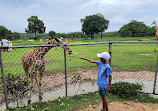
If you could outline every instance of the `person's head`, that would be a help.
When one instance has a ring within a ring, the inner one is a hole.
[[[102,62],[108,62],[106,61],[110,59],[110,54],[107,52],[103,52],[99,54],[96,55],[100,58],[101,63]]]

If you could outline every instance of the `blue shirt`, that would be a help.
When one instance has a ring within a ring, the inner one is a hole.
[[[109,76],[113,73],[112,72],[109,64],[104,64],[100,61],[96,61],[96,63],[98,67],[97,83],[98,87],[101,88],[107,88],[108,84],[109,84],[108,77]]]

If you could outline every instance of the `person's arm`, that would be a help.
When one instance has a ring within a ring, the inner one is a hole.
[[[92,63],[96,63],[96,61],[89,59],[82,57],[80,57],[80,58],[88,61]]]
[[[106,89],[108,92],[110,89],[110,87],[112,79],[112,75],[110,75],[109,78],[109,83],[107,88]]]

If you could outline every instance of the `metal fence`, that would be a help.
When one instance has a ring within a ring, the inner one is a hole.
[[[15,88],[15,83],[19,87],[23,87],[19,84],[28,85],[21,81],[26,79],[25,73],[23,69],[21,58],[25,52],[31,50],[36,47],[54,47],[45,55],[47,60],[46,69],[42,79],[42,93],[43,91],[42,97],[43,97],[42,101],[47,101],[53,99],[71,96],[84,93],[97,91],[98,89],[96,85],[97,73],[97,68],[96,64],[90,63],[86,61],[80,59],[80,56],[99,61],[99,58],[95,55],[105,51],[110,53],[111,59],[109,60],[113,73],[112,72],[113,78],[112,83],[120,81],[124,81],[132,83],[139,83],[143,85],[142,92],[156,94],[158,94],[157,75],[158,55],[156,50],[155,52],[156,42],[103,42],[101,43],[95,43],[75,44],[71,44],[71,48],[73,52],[73,55],[68,55],[65,50],[59,47],[56,50],[55,45],[49,45],[43,46],[44,45],[25,46],[13,46],[8,48],[13,48],[13,50],[11,51],[0,52],[0,61],[2,77],[0,89],[0,110],[4,110],[7,107],[14,107],[23,105],[27,105],[27,91],[25,86],[24,91],[18,90],[20,92],[13,92]],[[38,89],[36,83],[34,81],[32,99],[32,103],[38,102]],[[9,84],[14,83],[14,87],[10,92],[8,91],[12,86]],[[14,76],[8,76],[9,74]],[[21,78],[19,80],[15,78]]]

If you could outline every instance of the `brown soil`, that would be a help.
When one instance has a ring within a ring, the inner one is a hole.
[[[97,68],[95,67],[87,69],[78,67],[77,68],[73,68],[72,70],[74,69],[76,70],[72,72],[68,72],[68,76],[67,80],[69,85],[76,83],[83,83],[92,82],[94,83],[96,81],[97,77]],[[62,72],[57,72],[53,74],[50,73],[46,73],[43,78],[42,81],[42,90],[45,91],[51,90],[55,88],[59,88],[65,84],[65,74]],[[116,71],[118,72],[114,72],[112,73],[113,79],[114,80],[124,80],[131,79],[154,80],[155,72],[147,71],[139,71],[135,72],[123,71]],[[34,83],[35,88],[37,91],[36,83]]]
[[[123,102],[114,101],[114,102],[109,103],[108,108],[109,106],[109,111],[158,111],[158,104],[144,103],[137,103],[129,101]],[[83,108],[79,110],[76,111],[99,111],[97,110],[102,108],[102,103],[101,103],[97,105],[88,105],[88,106],[87,108]]]

